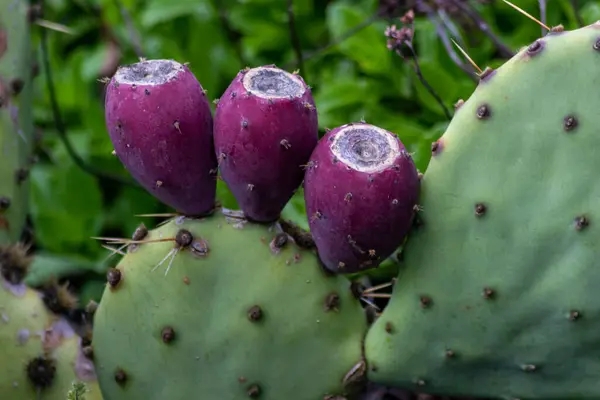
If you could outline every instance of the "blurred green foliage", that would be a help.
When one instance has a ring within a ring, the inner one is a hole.
[[[69,26],[71,34],[48,30],[49,59],[61,115],[74,148],[85,162],[103,171],[129,177],[115,156],[104,125],[103,84],[98,79],[112,74],[118,65],[136,62],[140,53],[146,58],[171,58],[190,63],[190,67],[212,98],[218,98],[239,70],[247,66],[274,64],[292,71],[298,68],[289,28],[287,2],[277,0],[46,0],[43,19]],[[420,170],[424,171],[428,163],[431,143],[441,135],[448,123],[440,106],[418,80],[411,62],[386,49],[385,27],[398,19],[372,18],[380,2],[373,0],[293,0],[295,23],[305,61],[300,72],[313,89],[322,130],[362,119],[396,133],[411,151]],[[106,257],[111,254],[90,237],[97,236],[129,237],[140,221],[152,227],[158,220],[135,215],[170,211],[143,191],[88,174],[75,164],[60,141],[42,68],[36,84],[35,120],[42,137],[39,163],[32,171],[32,218],[40,257],[30,282],[36,283],[53,273],[61,276],[85,273],[84,300],[99,297]],[[476,84],[451,60],[430,19],[419,17],[416,21],[415,47],[423,75],[450,110],[459,98],[467,98]],[[542,35],[539,26],[500,1],[474,3],[492,30],[514,51]],[[491,39],[477,30],[460,28],[466,18],[458,16],[447,24],[460,30],[465,49],[480,66],[498,66],[502,62]],[[570,0],[553,0],[548,3],[547,23],[571,29],[578,25]],[[284,216],[307,227],[301,190],[285,209]],[[600,2],[580,0],[580,14],[586,24],[600,19]],[[221,180],[218,195],[226,207],[237,206]],[[533,15],[539,15],[538,0],[514,1]],[[338,42],[350,30],[362,24],[367,25],[345,40]]]

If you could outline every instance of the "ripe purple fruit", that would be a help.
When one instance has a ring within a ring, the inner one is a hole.
[[[270,65],[241,71],[231,83],[219,101],[215,112],[214,127],[215,148],[222,177],[248,219],[260,222],[269,222],[277,219],[286,204],[300,185],[304,176],[304,167],[318,141],[318,115],[310,89],[299,75],[289,73],[274,66]]]
[[[209,213],[214,207],[216,192],[216,176],[217,162],[214,152],[211,109],[204,90],[192,72],[184,65],[172,60],[148,60],[119,68],[107,87],[105,106],[106,125],[117,156],[137,182],[162,202],[186,215],[203,215]]]
[[[417,169],[410,155],[396,135],[381,128],[365,123],[355,123],[339,127],[326,134],[319,142],[310,159],[304,183],[306,207],[310,228],[322,262],[329,270],[340,273],[352,273],[376,267],[399,247],[410,229],[419,197],[420,186]]]

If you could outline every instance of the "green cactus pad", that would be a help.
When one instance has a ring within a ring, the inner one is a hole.
[[[31,83],[32,63],[27,1],[0,1],[0,244],[18,242],[26,220],[29,187],[27,178],[33,144],[33,120],[32,115],[33,89]]]
[[[246,222],[227,211],[218,210],[212,216],[198,220],[180,218],[172,219],[148,233],[144,241],[163,239],[168,241],[139,243],[125,255],[116,268],[108,273],[108,283],[95,316],[93,342],[96,369],[103,394],[112,400],[193,399],[285,399],[289,400],[324,399],[349,392],[356,378],[364,377],[362,342],[367,329],[367,321],[359,301],[353,296],[349,280],[340,276],[328,276],[322,269],[314,252],[298,247],[291,237],[278,231],[278,224],[263,225]]]
[[[600,22],[574,31],[552,33],[525,48],[494,73],[486,73],[472,96],[459,109],[446,132],[434,146],[432,159],[423,179],[422,225],[413,232],[405,249],[405,265],[398,277],[391,302],[366,336],[365,349],[371,381],[400,386],[430,393],[525,399],[600,399],[600,263]]]
[[[64,400],[73,381],[84,381],[89,389],[86,400],[102,400],[92,363],[81,352],[80,339],[65,320],[49,312],[46,308],[38,292],[27,287],[23,284],[10,284],[0,276],[0,398],[19,400],[23,399],[56,400]]]

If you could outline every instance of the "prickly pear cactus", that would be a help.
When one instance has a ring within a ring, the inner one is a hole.
[[[92,361],[83,353],[82,339],[64,317],[51,311],[68,308],[73,301],[63,288],[51,285],[46,292],[39,292],[28,287],[22,282],[32,258],[25,254],[25,249],[21,244],[0,247],[0,344],[0,399],[16,399],[63,400],[73,381],[81,381],[86,383],[89,389],[88,400],[102,400],[96,379]]]
[[[0,243],[17,242],[25,225],[28,197],[28,167],[30,160],[33,137],[32,107],[31,107],[33,92],[31,82],[32,61],[28,17],[28,2],[20,0],[5,0],[0,3]]]
[[[472,96],[460,107],[445,134],[433,147],[433,156],[423,180],[421,225],[411,236],[405,249],[405,266],[398,277],[391,302],[369,332],[365,345],[370,380],[433,393],[526,399],[600,399],[600,322],[600,304],[596,298],[600,281],[600,222],[599,143],[600,22],[574,31],[551,33],[519,51],[517,55],[496,71],[487,71]]]
[[[244,214],[217,210],[215,214],[204,219],[173,219],[150,231],[139,228],[133,236],[140,242],[131,245],[116,269],[109,270],[107,287],[94,318],[93,344],[96,369],[103,394],[112,400],[135,400],[203,398],[210,399],[343,399],[336,396],[351,392],[364,375],[362,343],[367,326],[365,315],[346,277],[327,275],[320,266],[314,253],[298,247],[290,236],[277,229],[279,224],[267,225],[249,223],[239,217]]]

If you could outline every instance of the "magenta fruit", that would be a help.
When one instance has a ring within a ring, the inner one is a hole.
[[[137,182],[162,202],[185,215],[203,215],[211,212],[215,204],[217,162],[214,152],[211,109],[204,90],[192,72],[184,65],[172,60],[148,60],[119,68],[108,84],[105,103],[105,115],[107,128],[117,156]]]
[[[269,222],[277,219],[286,204],[300,185],[304,176],[304,167],[318,141],[318,115],[310,89],[299,75],[289,73],[274,66],[264,66],[241,71],[231,83],[219,101],[215,112],[214,127],[215,149],[222,177],[236,199],[240,208],[247,218],[259,222]]]
[[[419,197],[420,185],[417,169],[410,155],[396,135],[381,128],[365,123],[343,125],[331,131],[320,140],[309,161],[304,183],[306,207],[309,224],[320,258],[327,269],[339,273],[352,273],[376,267],[397,248],[401,245],[411,226]]]

